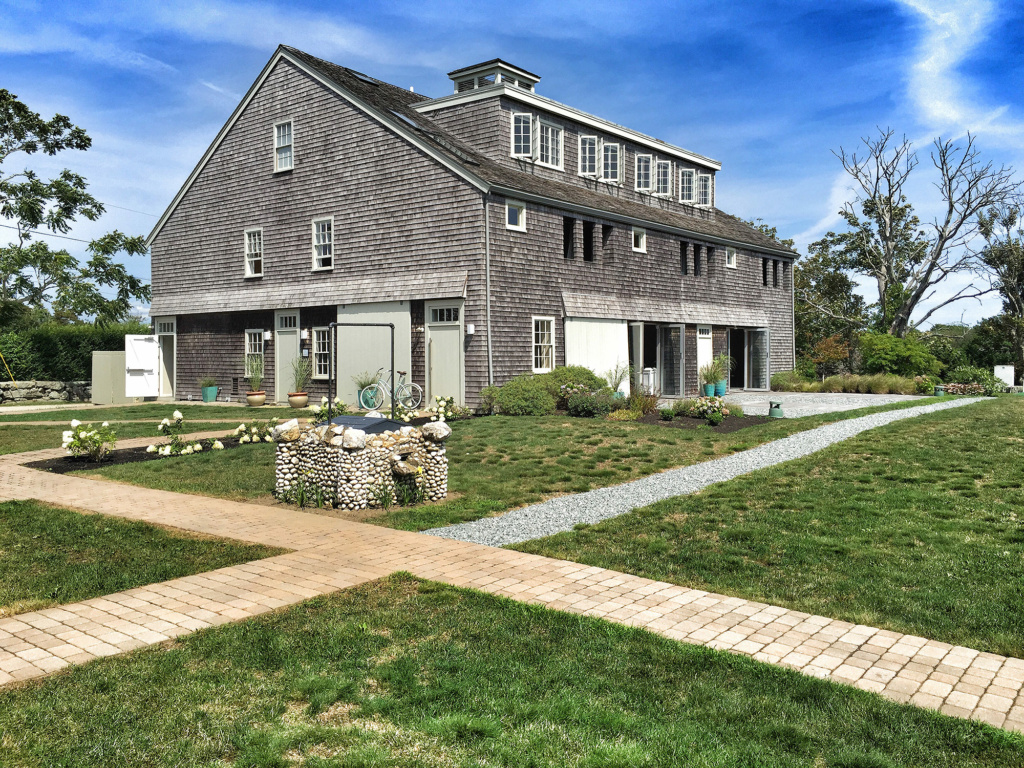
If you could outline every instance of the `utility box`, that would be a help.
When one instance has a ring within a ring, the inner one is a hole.
[[[1013,365],[996,365],[994,368],[994,377],[1003,382],[1006,387],[1014,387],[1015,369]]]
[[[125,366],[126,356],[124,351],[93,351],[92,356],[92,403],[99,405],[118,405],[135,402],[125,396]]]

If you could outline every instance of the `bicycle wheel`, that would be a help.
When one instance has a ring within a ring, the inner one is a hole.
[[[401,404],[405,407],[411,410],[417,409],[422,401],[422,389],[418,384],[412,383],[402,384],[396,393],[396,396]]]
[[[363,390],[361,398],[361,405],[368,410],[379,410],[383,405],[385,398],[385,392],[382,385],[378,382],[375,386]]]

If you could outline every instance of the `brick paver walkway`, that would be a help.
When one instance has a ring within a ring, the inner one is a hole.
[[[897,633],[555,559],[340,520],[296,511],[133,487],[82,478],[48,474],[24,468],[20,462],[60,455],[58,450],[0,457],[0,500],[34,498],[84,510],[148,521],[214,535],[290,548],[288,554],[0,620],[0,685],[41,676],[66,666],[160,642],[203,628],[258,614],[402,570],[420,577],[646,629],[680,641],[726,650],[879,693],[892,700],[910,702],[955,716],[975,718],[1007,729],[1024,730],[1024,661]]]

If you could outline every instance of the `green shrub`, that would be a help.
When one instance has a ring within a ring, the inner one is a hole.
[[[687,399],[681,399],[676,401],[673,406],[674,413],[678,416],[688,416],[692,410],[695,404],[695,399],[685,398]]]
[[[939,375],[943,365],[928,349],[922,342],[914,338],[900,338],[887,334],[865,333],[860,338],[860,347],[863,368],[867,374],[889,373],[907,377],[922,375]]]
[[[556,400],[542,380],[538,377],[527,374],[516,377],[502,385],[496,396],[496,403],[501,413],[516,416],[536,416],[553,414],[556,409]]]
[[[93,351],[123,351],[125,334],[148,334],[151,328],[148,324],[137,321],[107,326],[46,324],[29,330],[0,332],[0,350],[16,380],[91,381],[92,366],[91,359]]]
[[[599,391],[607,386],[606,381],[584,366],[564,366],[556,368],[549,373],[539,374],[533,378],[542,383],[553,397],[559,399],[562,386],[569,387],[580,386],[584,387],[589,391]]]
[[[707,421],[709,425],[713,426],[717,426],[723,423],[725,416],[722,412],[711,412],[707,417]]]
[[[607,415],[613,410],[613,400],[610,390],[606,389],[598,392],[581,392],[570,395],[567,399],[567,411],[570,416],[588,418]]]
[[[607,416],[608,420],[626,422],[639,420],[643,414],[638,411],[625,409],[614,411]]]
[[[814,381],[797,371],[784,371],[773,374],[770,384],[773,391],[809,391],[808,387],[814,387],[819,383]]]
[[[930,395],[934,393],[934,387],[942,381],[936,376],[917,376],[913,379],[915,386],[915,394]]]
[[[956,384],[976,384],[982,387],[983,395],[990,396],[1003,390],[1004,386],[1003,382],[996,378],[993,373],[985,369],[971,366],[960,366],[947,374],[946,379],[947,383]]]
[[[489,386],[482,389],[479,396],[480,400],[480,408],[482,412],[489,414],[495,411],[497,404],[497,399],[500,391],[499,387],[493,386]]]
[[[664,408],[659,411],[661,420],[668,421],[672,421],[675,416],[675,410],[672,408]]]
[[[625,401],[625,409],[639,412],[642,415],[647,415],[657,411],[660,398],[657,394],[647,393],[638,388],[633,388]]]

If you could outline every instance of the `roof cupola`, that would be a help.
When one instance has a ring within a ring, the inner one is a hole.
[[[447,74],[453,80],[455,93],[459,93],[500,84],[515,86],[522,88],[528,91],[534,91],[535,84],[539,81],[540,77],[497,58],[486,62],[458,69]]]

